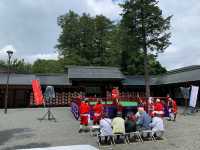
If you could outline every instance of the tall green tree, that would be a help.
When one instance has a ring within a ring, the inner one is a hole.
[[[11,61],[11,70],[15,71],[17,73],[32,73],[32,65],[30,64],[25,62],[24,59],[19,60],[21,59],[15,59]]]
[[[58,40],[56,47],[58,49],[59,55],[64,65],[98,65],[96,66],[108,65],[113,66],[115,61],[111,60],[111,55],[114,59],[113,55],[119,56],[119,53],[112,49],[114,42],[112,38],[114,33],[113,31],[115,26],[114,26],[113,22],[109,20],[109,19],[102,15],[98,15],[92,18],[89,14],[84,13],[80,16],[72,11],[69,11],[68,13],[58,18],[58,24],[61,28],[61,33]]]
[[[11,60],[10,65],[11,72],[22,73],[32,73],[32,65],[28,63],[25,62],[24,59],[13,59],[15,60]],[[0,70],[1,68],[4,69],[7,73],[8,66],[8,62],[2,61],[1,59],[0,64]]]
[[[156,0],[128,0],[123,4],[121,5],[123,9],[122,17],[122,21],[121,22],[124,35],[124,40],[128,40],[128,44],[131,44],[129,45],[125,45],[126,47],[122,54],[123,59],[127,57],[128,52],[132,49],[132,53],[136,54],[142,52],[142,54],[144,58],[144,71],[145,77],[146,93],[146,97],[150,96],[149,73],[149,64],[148,55],[151,51],[153,53],[156,58],[157,53],[162,52],[170,45],[169,39],[170,37],[170,32],[168,32],[168,31],[170,27],[170,21],[172,16],[166,17],[163,16],[161,10],[158,5],[158,1]],[[124,68],[127,69],[127,62],[124,62]]]
[[[96,55],[94,59],[94,64],[103,66],[108,65],[112,65],[110,61],[109,62],[110,57],[110,53],[111,55],[113,49],[111,49],[112,47],[110,46],[114,43],[111,42],[111,36],[113,29],[113,24],[109,19],[102,15],[98,15],[94,18],[95,28],[95,38],[94,42],[95,46],[95,51]]]
[[[68,13],[59,17],[57,22],[61,29],[61,31],[60,35],[58,39],[58,43],[56,46],[56,47],[58,50],[60,56],[66,65],[70,64],[71,65],[85,64],[86,59],[85,61],[81,56],[80,53],[81,48],[80,39],[81,30],[80,32],[80,19],[79,15],[72,11],[69,11]]]
[[[39,59],[35,61],[32,67],[32,72],[35,73],[60,73],[64,72],[64,68],[62,66],[61,62],[58,60],[51,60]]]
[[[5,62],[2,60],[0,60],[0,68],[5,69],[7,67]]]

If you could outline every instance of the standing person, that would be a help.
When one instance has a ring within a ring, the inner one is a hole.
[[[116,87],[112,89],[112,99],[114,100],[118,100],[120,95],[119,90],[119,89],[120,88]]]
[[[114,116],[118,115],[116,114],[118,113],[122,113],[123,109],[122,105],[119,103],[120,94],[119,89],[120,88],[116,87],[112,89],[112,97],[113,103],[112,103],[115,107],[116,105],[116,111],[114,112]]]
[[[88,100],[86,99],[82,99],[82,102],[81,102],[79,110],[80,114],[80,126],[79,133],[80,133],[85,130],[86,130],[86,129],[88,125],[88,121],[89,109]]]
[[[153,98],[151,96],[148,100],[148,106],[147,104],[148,108],[148,112],[149,116],[153,116],[154,107]]]
[[[176,101],[171,98],[170,97],[168,102],[169,114],[169,120],[177,121],[176,120],[177,110],[177,106]]]
[[[100,99],[98,99],[97,103],[93,108],[94,113],[93,122],[94,125],[99,124],[100,121],[103,113],[103,107],[102,100]]]

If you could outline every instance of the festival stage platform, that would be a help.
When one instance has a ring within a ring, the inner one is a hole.
[[[121,101],[119,102],[122,107],[137,107],[138,105],[138,103],[137,102],[125,101]],[[111,101],[106,101],[108,102],[103,101],[102,104],[107,105],[111,105],[114,103]],[[94,105],[97,103],[95,102],[90,102],[90,105]]]
[[[116,116],[118,110],[119,108],[121,112],[124,117],[127,113],[132,112],[136,112],[137,110],[138,102],[134,101],[124,100],[119,101],[119,104],[112,103],[114,102],[110,100],[108,101],[102,101],[102,103],[104,107],[104,113],[107,113],[110,119],[111,118],[112,118]],[[76,119],[78,120],[80,116],[79,110],[80,102],[79,100],[74,99],[71,104],[71,111]],[[93,114],[94,114],[92,107],[97,103],[97,100],[96,100],[92,99],[94,100],[89,100],[90,108],[90,115],[91,119],[93,118]]]

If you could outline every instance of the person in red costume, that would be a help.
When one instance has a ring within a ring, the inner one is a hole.
[[[113,100],[118,99],[119,99],[119,94],[120,96],[118,87],[114,88],[112,90],[112,98]]]
[[[156,114],[154,113],[161,115],[165,114],[164,113],[164,108],[163,103],[159,100],[161,99],[156,99],[156,101],[154,105],[154,109],[153,114]]]
[[[83,132],[81,131],[86,131],[86,129],[88,125],[88,121],[89,109],[88,101],[89,100],[86,99],[82,100],[82,101],[80,105],[79,112],[80,110],[80,126],[79,133]]]
[[[114,105],[117,107],[116,110],[116,115],[118,113],[122,113],[123,109],[122,105],[119,103],[120,93],[118,87],[114,87],[116,88],[113,88],[112,92],[112,96],[113,104]]]
[[[170,97],[168,102],[169,114],[169,120],[177,121],[176,120],[177,110],[177,106],[176,101],[171,98]]]
[[[95,126],[96,124],[99,125],[99,123],[102,117],[103,111],[103,105],[101,99],[98,99],[97,103],[93,108],[94,112],[93,123]]]

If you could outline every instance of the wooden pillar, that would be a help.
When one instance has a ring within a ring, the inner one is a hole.
[[[17,107],[16,104],[15,100],[16,102],[16,88],[13,93],[13,107]]]

